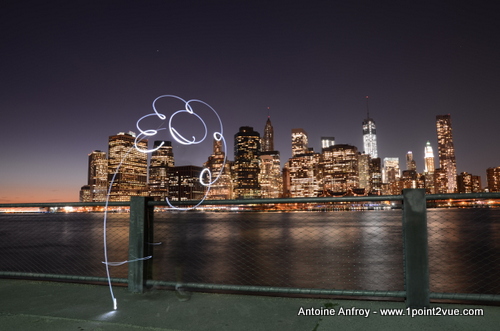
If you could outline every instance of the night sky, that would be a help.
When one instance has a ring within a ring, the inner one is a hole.
[[[362,122],[368,112],[365,96],[369,96],[370,115],[376,122],[379,157],[400,157],[401,170],[405,169],[405,152],[413,151],[419,172],[423,171],[424,145],[428,139],[434,148],[437,163],[436,115],[451,113],[458,171],[479,175],[486,186],[486,168],[500,166],[498,141],[500,73],[499,2],[423,1],[165,1],[9,1],[0,5],[1,120],[3,135],[1,140],[0,203],[77,201],[80,187],[86,184],[88,155],[93,149],[107,151],[108,137],[121,131],[138,131],[134,125],[139,118],[152,112],[151,103],[159,95],[170,94],[186,99],[199,99],[211,105],[221,116],[228,145],[229,159],[233,160],[233,139],[240,126],[251,126],[262,134],[269,113],[275,130],[275,148],[281,152],[282,166],[291,155],[291,128],[303,128],[309,135],[310,146],[320,153],[320,136],[335,136],[336,142],[355,145],[362,151]],[[201,165],[211,153],[211,142],[208,138],[208,144],[188,147],[173,144],[177,165]],[[188,124],[193,117],[178,120],[177,128],[189,137],[199,124]],[[163,112],[168,115],[183,107],[166,102]],[[150,140],[172,140],[166,130]],[[154,128],[162,124],[151,118],[149,124]]]

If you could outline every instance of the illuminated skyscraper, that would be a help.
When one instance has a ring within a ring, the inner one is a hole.
[[[372,175],[371,172],[371,159],[369,155],[367,154],[359,154],[358,160],[359,178],[359,188],[365,189],[365,193],[369,193],[371,189],[371,179]]]
[[[288,177],[283,179],[286,183],[287,193],[286,191],[287,197],[316,197],[321,194],[320,183],[320,175],[319,168],[320,154],[311,152],[313,153],[299,154],[288,161],[285,166],[284,173]]]
[[[456,175],[457,177],[456,163],[454,147],[452,134],[451,117],[448,113],[447,115],[439,115],[436,117],[438,146],[439,163],[440,167],[444,172],[446,177],[446,193],[453,193],[457,191],[457,184]]]
[[[204,165],[204,167],[209,169],[212,175],[211,181],[214,181],[218,175],[219,179],[212,184],[208,192],[207,199],[212,200],[217,200],[232,199],[233,195],[233,184],[231,170],[231,162],[227,161],[224,165],[225,153],[222,147],[222,141],[218,141],[214,139],[213,142],[213,153]]]
[[[339,144],[323,149],[321,164],[323,187],[323,191],[325,195],[333,195],[344,194],[356,188],[359,188],[359,156],[357,148],[355,146],[344,144]]]
[[[400,175],[399,158],[397,157],[388,157],[384,158],[383,180],[384,183],[390,183],[398,181],[400,179]]]
[[[273,129],[269,116],[264,129],[264,136],[262,140],[262,151],[260,157],[260,166],[259,181],[261,189],[261,198],[278,198],[282,196],[283,188],[283,178],[281,173],[280,152],[274,150],[274,138]]]
[[[424,152],[424,184],[427,194],[435,194],[436,192],[435,166],[433,149],[429,141],[427,141]]]
[[[371,187],[370,194],[375,195],[381,195],[382,191],[382,172],[381,159],[379,158],[373,158],[372,157],[370,166],[371,178]]]
[[[89,185],[85,185],[81,187],[79,194],[79,202],[92,202],[91,188]]]
[[[466,172],[461,172],[457,177],[457,185],[458,193],[478,193],[482,191],[481,188],[481,181],[480,176],[476,176],[468,173]]]
[[[264,129],[264,136],[262,140],[262,150],[263,152],[274,151],[274,130],[270,120],[270,119],[269,115]]]
[[[134,132],[127,133],[121,132],[116,135],[109,137],[108,164],[108,182],[113,181],[110,194],[110,201],[126,201],[130,200],[130,196],[147,196],[147,154],[139,151],[134,147],[134,142],[136,137]],[[147,140],[137,142],[138,147],[142,149],[147,149]]]
[[[335,145],[335,137],[321,137],[321,144],[323,149],[326,148],[331,147],[331,146]]]
[[[409,170],[416,171],[416,163],[414,159],[413,160],[413,155],[412,151],[408,151],[406,155],[406,170]]]
[[[168,188],[168,196],[171,201],[200,200],[202,199],[205,194],[206,187],[200,183],[199,177],[203,168],[201,167],[190,165],[185,166],[178,166],[170,168],[168,174],[169,179]]]
[[[308,139],[307,134],[304,129],[299,128],[295,128],[297,129],[292,129],[292,157],[295,157],[297,155],[304,154],[308,153],[309,149],[308,148]]]
[[[487,179],[488,191],[491,192],[500,192],[500,167],[491,167],[487,169]]]
[[[245,126],[240,128],[240,131],[234,135],[234,170],[233,175],[235,179],[235,183],[234,187],[236,199],[245,199],[260,198],[261,194],[261,188],[259,183],[260,163],[260,154],[261,150],[260,141],[260,135],[258,132],[254,131],[252,127]]]
[[[418,188],[418,175],[416,171],[414,170],[404,170],[400,179],[402,189],[409,188],[415,189]]]
[[[429,141],[427,141],[426,146],[424,152],[424,174],[433,174],[435,169],[434,159],[434,155],[432,147]]]
[[[172,147],[170,141],[154,141],[154,148],[158,148],[156,151],[152,152],[149,170],[149,184],[150,196],[154,197],[157,200],[164,200],[168,195],[168,171],[175,165]],[[157,147],[161,145],[161,147]]]
[[[367,98],[367,118],[363,121],[362,125],[363,129],[363,143],[364,153],[370,155],[371,158],[378,158],[377,146],[376,133],[376,129],[374,119],[370,118],[368,104],[368,95]]]
[[[292,157],[285,165],[284,174],[289,177],[283,179],[286,184],[287,191],[286,194],[287,197],[314,197],[318,196],[320,192],[319,171],[319,166],[320,154],[314,152],[308,148],[308,137],[306,131],[300,128],[292,129]]]
[[[269,151],[267,152],[262,152],[260,158],[260,168],[259,181],[261,188],[261,198],[278,198],[282,196],[283,188],[283,178],[281,173],[280,154],[278,151]]]
[[[433,175],[434,181],[433,193],[438,194],[443,194],[448,193],[448,187],[447,183],[448,183],[446,172],[444,169],[440,168],[436,168]],[[427,185],[426,188],[427,190]]]
[[[88,184],[87,184],[90,188],[90,194],[89,201],[94,202],[102,202],[106,200],[107,191],[108,185],[108,161],[106,157],[106,153],[99,150],[96,150],[89,154],[88,165]]]

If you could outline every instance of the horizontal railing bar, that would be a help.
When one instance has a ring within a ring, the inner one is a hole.
[[[88,282],[99,282],[108,283],[108,277],[83,276],[77,275],[55,274],[38,273],[20,272],[0,271],[0,277],[17,277],[26,278],[49,279],[68,280]],[[126,284],[129,280],[125,278],[111,278],[111,283],[121,283]]]
[[[337,290],[321,289],[299,288],[272,287],[260,286],[231,285],[217,284],[193,283],[182,283],[182,287],[186,288],[206,290],[219,290],[245,292],[278,293],[287,294],[302,294],[325,295],[360,296],[395,297],[405,297],[406,291],[377,291],[355,290]],[[0,277],[16,277],[25,278],[48,279],[68,280],[92,282],[106,282],[109,280],[105,277],[81,276],[73,275],[36,273],[14,272],[0,271]],[[149,286],[161,286],[176,287],[179,283],[175,282],[159,281],[149,280],[145,282]],[[128,283],[128,279],[122,278],[111,278],[112,283]]]
[[[219,290],[226,291],[251,292],[290,294],[301,294],[324,295],[355,296],[365,296],[388,297],[406,297],[406,291],[379,291],[357,290],[344,290],[322,289],[300,288],[273,287],[263,286],[230,285],[218,284],[191,283],[182,283],[181,286],[185,289]],[[156,281],[150,281],[145,284],[153,286],[167,286],[174,287],[180,284],[176,282]]]
[[[270,293],[293,294],[327,295],[350,296],[394,297],[406,297],[406,291],[379,291],[357,290],[339,290],[321,289],[299,288],[270,287],[262,286],[227,285],[221,284],[189,283],[183,283],[182,287],[186,288],[206,290],[219,290],[243,292],[253,292]],[[54,279],[71,281],[90,282],[100,282],[105,283],[109,280],[105,277],[85,276],[57,274],[34,273],[16,272],[0,271],[0,277],[36,278],[37,279]],[[430,292],[429,298],[432,299],[458,300],[489,301],[500,301],[500,295],[486,294],[443,293]],[[173,282],[148,280],[146,284],[150,286],[163,286],[174,287],[180,283]],[[112,283],[127,284],[129,279],[123,278],[111,278]]]
[[[488,294],[475,294],[453,293],[439,293],[431,292],[429,296],[432,299],[436,299],[459,300],[463,300],[484,301],[500,301],[500,295]]]

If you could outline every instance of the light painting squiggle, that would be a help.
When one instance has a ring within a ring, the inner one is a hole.
[[[200,183],[207,188],[204,196],[198,203],[191,207],[183,208],[173,206],[167,196],[166,201],[170,208],[181,210],[188,210],[196,208],[203,203],[207,196],[211,187],[220,177],[225,167],[226,162],[227,148],[226,141],[223,135],[223,127],[222,122],[217,112],[208,104],[200,100],[192,99],[187,101],[177,96],[171,95],[163,95],[158,97],[153,101],[152,106],[154,112],[141,117],[136,123],[136,127],[140,132],[136,137],[134,144],[135,149],[143,153],[151,153],[157,150],[163,146],[163,140],[157,148],[149,149],[140,149],[137,143],[146,137],[151,137],[157,135],[159,131],[167,129],[160,127],[156,129],[151,129],[143,130],[140,126],[140,122],[147,118],[155,116],[164,122],[168,116],[157,111],[156,102],[163,98],[173,98],[184,102],[184,109],[173,112],[168,121],[168,129],[173,139],[183,145],[193,145],[202,143],[206,138],[208,134],[207,124],[200,115],[193,110],[193,104],[199,103],[209,108],[217,118],[218,124],[217,130],[213,132],[213,138],[217,141],[221,141],[223,146],[224,154],[224,158],[222,166],[216,177],[212,180],[213,176],[209,168],[203,168],[200,174],[199,179]],[[115,311],[117,308],[117,302],[112,289],[109,266],[118,266],[126,263],[146,260],[152,258],[151,256],[120,262],[108,262],[107,243],[107,234],[106,230],[107,224],[107,211],[111,189],[117,174],[123,162],[133,148],[130,148],[123,157],[114,174],[110,183],[106,199],[104,215],[104,228],[103,232],[104,242],[104,259],[103,263],[105,264],[109,288]],[[193,116],[202,123],[204,130],[202,138],[197,139],[194,135],[191,140],[186,138],[173,127],[172,122],[175,116],[182,113],[186,113]],[[149,243],[152,245],[158,245],[162,243]],[[208,181],[203,180],[207,177]]]
[[[143,137],[150,137],[156,135],[160,130],[164,130],[167,128],[150,129],[144,130],[140,127],[140,123],[143,119],[154,116],[163,121],[167,118],[165,114],[158,112],[156,106],[156,102],[163,98],[174,98],[183,102],[185,109],[175,111],[170,117],[168,123],[168,128],[171,135],[174,140],[183,145],[193,145],[202,143],[206,139],[208,132],[207,123],[193,109],[192,104],[196,103],[200,103],[208,107],[216,117],[218,122],[218,130],[213,132],[213,138],[217,141],[222,141],[224,152],[224,160],[221,169],[213,181],[212,180],[213,176],[209,168],[204,168],[200,174],[199,179],[201,184],[207,188],[204,197],[194,206],[187,208],[180,208],[172,205],[167,196],[166,201],[171,208],[182,210],[188,210],[196,208],[206,199],[211,187],[220,177],[226,163],[227,145],[223,135],[223,127],[222,122],[217,112],[208,104],[200,100],[192,99],[187,101],[177,96],[171,95],[163,95],[158,97],[154,100],[152,105],[154,113],[148,114],[142,117],[137,121],[136,126],[140,133],[136,138],[135,147],[138,151],[145,153],[150,153],[155,151],[163,146],[163,142],[154,149],[143,150],[137,146],[137,142],[141,141]],[[204,128],[203,137],[198,140],[194,135],[191,141],[181,134],[173,127],[172,122],[175,116],[182,113],[186,113],[195,117],[201,122]],[[208,182],[203,181],[206,175],[208,178]]]

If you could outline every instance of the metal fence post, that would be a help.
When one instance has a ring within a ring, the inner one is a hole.
[[[152,247],[149,243],[153,241],[153,207],[148,207],[147,203],[148,198],[139,196],[132,196],[130,202],[130,217],[129,240],[129,261],[149,256],[152,256]],[[128,263],[128,288],[130,292],[139,293],[143,293],[146,282],[152,275],[152,259],[147,259]]]
[[[425,189],[403,189],[403,234],[405,267],[405,279],[406,301],[407,307],[418,308],[429,307],[429,274],[428,251],[427,221],[426,206]]]

